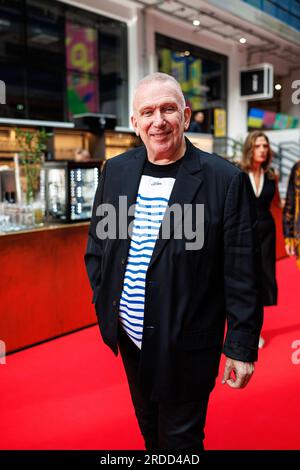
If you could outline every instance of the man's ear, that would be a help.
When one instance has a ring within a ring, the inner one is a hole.
[[[131,123],[137,136],[139,136],[139,132],[137,124],[137,120],[136,120],[135,116],[131,116]]]
[[[185,107],[184,112],[184,122],[185,120],[184,129],[187,130],[188,130],[190,124],[191,116],[191,109],[189,107]]]

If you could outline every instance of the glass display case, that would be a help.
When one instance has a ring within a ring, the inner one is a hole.
[[[98,184],[102,162],[98,161],[81,162],[61,161],[45,162],[46,196],[46,213],[49,221],[70,223],[89,220],[91,216],[94,197]]]

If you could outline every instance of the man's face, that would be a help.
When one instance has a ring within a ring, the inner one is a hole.
[[[180,95],[175,85],[171,82],[162,82],[155,81],[142,85],[136,91],[134,102],[134,114],[131,119],[135,131],[139,134],[147,149],[149,160],[166,159],[175,160],[181,157],[180,153],[184,150],[184,141],[183,132],[188,128],[190,119],[191,112],[190,108],[184,106]]]

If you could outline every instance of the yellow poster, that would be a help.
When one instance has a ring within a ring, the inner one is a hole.
[[[226,136],[226,110],[224,109],[220,109],[216,108],[215,110],[214,108],[214,136],[217,137],[222,137]]]

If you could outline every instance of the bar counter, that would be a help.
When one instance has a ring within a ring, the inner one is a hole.
[[[74,227],[84,226],[88,226],[90,222],[79,222],[77,223],[66,224],[58,223],[46,223],[41,226],[32,228],[25,229],[6,232],[1,232],[0,230],[0,236],[12,236],[21,234],[25,234],[44,231],[62,229],[68,229]]]
[[[0,260],[1,272],[0,295],[0,340],[5,342],[6,352],[12,352],[62,335],[96,323],[96,317],[91,303],[92,295],[84,265],[84,254],[87,240],[88,222],[69,224],[53,224],[33,229],[7,233],[2,233],[0,237]]]

